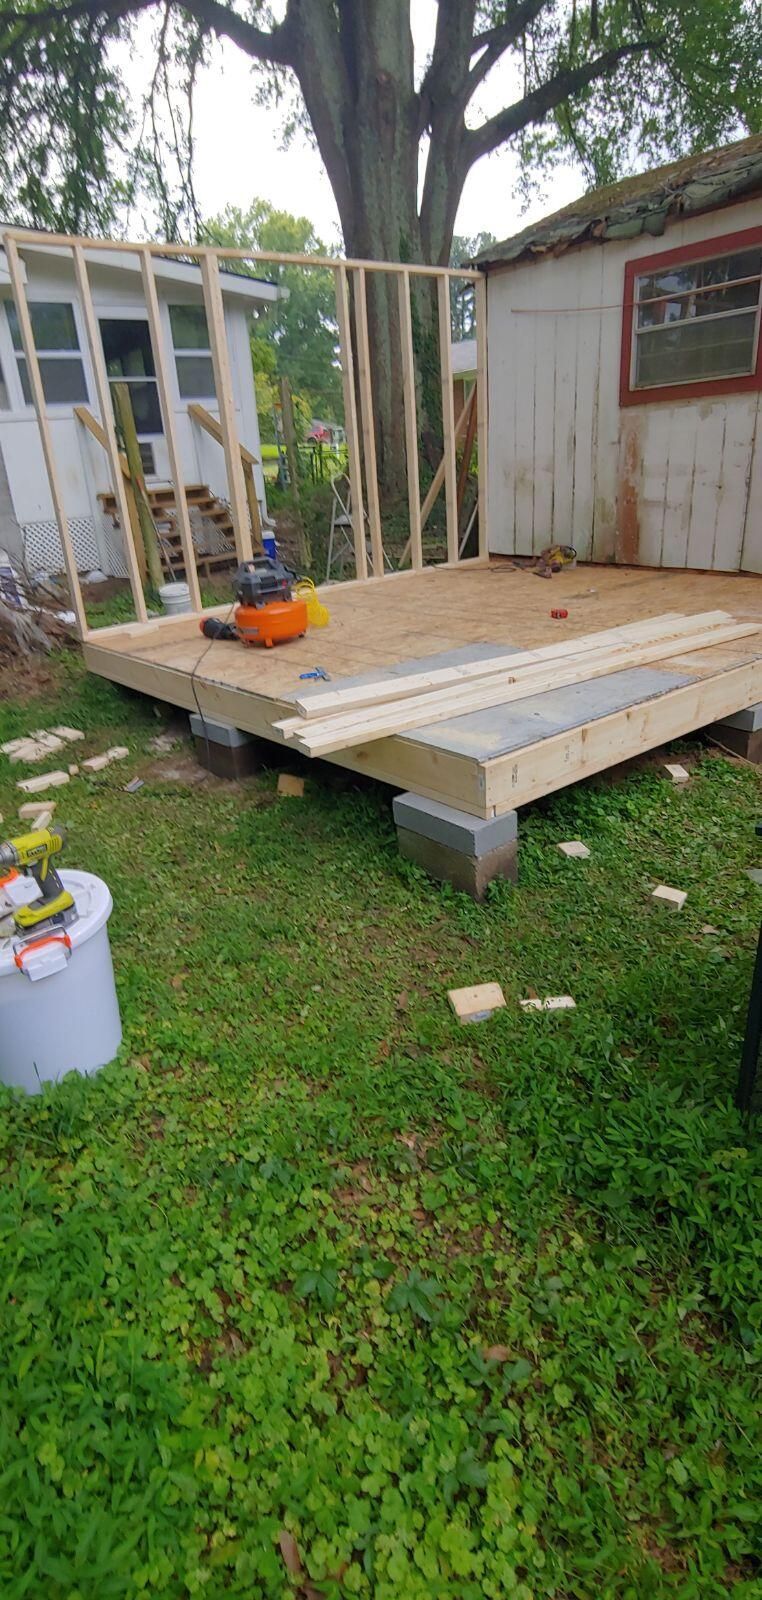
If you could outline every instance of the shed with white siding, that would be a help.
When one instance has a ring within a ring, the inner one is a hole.
[[[574,544],[581,560],[762,573],[762,137],[756,136],[598,191],[481,255],[478,264],[487,271],[490,551],[532,556],[553,542]]]

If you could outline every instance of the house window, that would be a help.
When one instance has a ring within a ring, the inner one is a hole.
[[[137,436],[163,434],[163,422],[148,322],[144,317],[130,318],[100,318],[99,323],[107,374],[112,393],[117,384],[127,385]]]
[[[139,451],[142,469],[144,474],[148,477],[152,477],[156,476],[156,469],[155,456],[153,444],[149,441],[143,440],[139,440]]]
[[[0,364],[0,410],[9,410],[9,400],[7,387],[2,367]]]
[[[28,305],[35,346],[37,352],[44,395],[49,404],[70,405],[88,401],[88,391],[72,305],[64,302],[36,302]],[[25,404],[32,405],[32,396],[16,309],[14,303],[7,303],[6,311],[14,349],[18,353],[16,358]]]
[[[192,305],[169,305],[169,312],[180,397],[191,399],[214,399],[216,394],[206,314],[203,307]]]
[[[631,263],[626,267],[621,399],[624,404],[653,399],[700,396],[762,386],[762,374],[759,370],[762,293],[762,229],[709,242],[703,247],[687,247]]]

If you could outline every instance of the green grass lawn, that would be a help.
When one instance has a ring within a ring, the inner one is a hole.
[[[186,750],[158,757],[147,746],[162,724],[150,704],[83,675],[75,658],[64,660],[58,698],[0,710],[0,739],[61,720],[87,729],[87,753],[126,742],[131,759],[56,794],[70,863],[103,874],[115,896],[110,931],[126,1036],[117,1063],[26,1101],[0,1090],[0,1592],[4,1600],[130,1600],[134,1597],[373,1600],[760,1600],[760,1456],[755,1374],[761,1303],[759,1134],[730,1105],[762,895],[744,873],[756,860],[757,774],[697,747],[691,784],[676,790],[653,767],[567,791],[521,816],[521,888],[496,887],[483,908],[429,882],[398,858],[387,793],[311,767],[304,800],[277,800],[273,773],[242,786],[182,781]],[[487,1023],[460,1029],[446,1004],[449,986],[499,980],[508,1006]],[[531,992],[574,994],[575,1013],[525,1015],[517,999]],[[15,832],[17,770],[0,758],[2,833]],[[689,890],[685,911],[676,915],[648,900],[657,880]],[[579,836],[593,849],[589,862],[564,861],[554,843]],[[122,785],[139,772],[146,786],[129,796]]]

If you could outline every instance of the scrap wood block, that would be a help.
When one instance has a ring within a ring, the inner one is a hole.
[[[32,794],[42,792],[48,788],[58,787],[71,781],[69,773],[61,770],[57,770],[46,774],[41,774],[36,777],[17,781],[17,787],[23,792]]]
[[[86,735],[81,730],[69,727],[65,725],[61,725],[53,728],[52,733],[66,742],[73,742],[83,740]]]
[[[576,1002],[569,994],[561,996],[550,996],[543,999],[535,997],[520,1000],[521,1007],[526,1010],[555,1011],[555,1010],[576,1009]]]
[[[568,858],[583,859],[589,858],[591,853],[589,848],[582,842],[577,840],[558,843],[557,847],[560,852]]]
[[[676,763],[663,763],[663,769],[669,776],[674,784],[679,786],[689,781],[690,777],[690,773],[682,764]]]
[[[124,759],[129,755],[129,747],[118,746],[109,748],[105,753],[84,760],[81,764],[82,768],[94,772],[100,771],[113,761]]]
[[[46,805],[41,811],[40,809],[32,820],[31,818],[31,831],[40,831],[49,827],[53,818],[53,809]]]
[[[662,884],[656,887],[652,893],[652,898],[671,907],[676,910],[681,910],[687,898],[687,892]]]
[[[277,788],[278,794],[289,797],[303,797],[305,786],[305,780],[298,776],[286,773],[280,773],[278,777]]]
[[[54,754],[63,747],[63,740],[52,734],[40,730],[27,738],[10,753],[10,759],[12,763],[27,763],[31,764],[41,760],[46,756]]]
[[[461,988],[448,991],[448,1000],[458,1020],[462,1025],[488,1019],[495,1010],[505,1007],[506,1003],[501,986],[497,982]]]
[[[43,808],[49,812],[52,818],[56,808],[56,802],[51,800],[46,802],[35,801],[27,802],[21,805],[18,812],[20,819],[27,820],[38,816]]]

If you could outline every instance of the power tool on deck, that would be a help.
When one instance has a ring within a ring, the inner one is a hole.
[[[200,624],[201,632],[210,639],[240,640],[247,646],[263,645],[268,648],[286,640],[304,635],[308,625],[307,605],[303,598],[294,598],[292,589],[293,575],[279,560],[264,556],[240,564],[235,575],[234,588],[237,601],[233,624],[226,623],[217,618],[205,618]]]
[[[73,897],[63,884],[51,859],[63,849],[64,835],[61,830],[39,829],[16,837],[0,844],[0,899],[8,905],[16,934],[26,941],[66,928],[77,919],[78,915]]]

